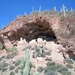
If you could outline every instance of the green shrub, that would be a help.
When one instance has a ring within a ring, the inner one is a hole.
[[[39,75],[39,73],[38,72],[34,72],[34,74],[32,75]]]
[[[44,73],[49,72],[55,72],[57,70],[55,66],[48,66],[44,69]]]
[[[44,70],[44,75],[58,75],[58,72],[62,74],[63,75],[72,75],[72,73],[68,71],[68,68],[60,64],[57,64],[53,62],[48,62],[47,61],[46,66]]]
[[[2,64],[5,68],[6,67],[9,65],[5,62],[2,62]]]
[[[60,74],[65,75],[72,75],[72,73],[68,71],[64,71]]]
[[[51,72],[52,73],[54,73],[57,69],[54,62],[49,62],[45,65],[48,65],[44,68],[44,72],[46,75]]]
[[[55,63],[53,62],[47,62],[46,65],[49,66],[55,66]]]
[[[18,73],[19,68],[17,68],[16,67],[15,72]]]
[[[58,72],[62,73],[63,72],[67,71],[69,70],[65,67],[60,67],[62,68],[58,69]]]
[[[15,70],[15,72],[18,73],[18,70],[21,69],[22,70],[21,66],[17,67]]]
[[[12,70],[16,67],[12,66],[9,66],[11,67],[8,69]]]
[[[0,41],[0,50],[4,49],[3,48],[3,45]]]
[[[67,64],[66,67],[68,68],[73,69],[73,66],[69,64]]]
[[[33,53],[32,58],[35,58],[36,56],[37,55]]]
[[[43,67],[41,66],[42,67],[38,67],[37,70],[40,74],[43,70]]]
[[[0,64],[0,71],[1,69],[3,73],[6,69],[7,70],[6,66],[7,68],[8,64],[4,62],[1,63]]]
[[[10,59],[14,58],[14,55],[12,54],[8,54],[6,57],[6,59]]]
[[[15,73],[14,72],[10,72],[10,75],[15,75]]]
[[[3,62],[0,64],[4,67],[7,67],[9,65],[7,63]]]
[[[0,64],[0,71],[1,69],[3,73],[6,69],[7,71],[6,65],[7,67],[7,63],[3,62],[1,63]]]
[[[64,66],[60,64],[56,64],[57,71],[62,68],[64,67]]]
[[[13,46],[13,47],[6,50],[8,52],[16,53],[17,50],[16,46]]]
[[[44,53],[39,53],[39,52],[35,55],[38,57],[45,57]]]
[[[54,72],[49,72],[51,71],[44,73],[44,75],[58,75]]]
[[[2,72],[6,71],[8,69],[3,67],[2,70]]]
[[[16,66],[20,65],[21,61],[22,60],[17,60],[19,61],[15,62],[15,66]]]
[[[2,58],[0,56],[0,61],[2,61]]]
[[[51,57],[49,58],[50,57],[46,57],[45,60],[48,61],[52,61]]]
[[[67,58],[65,59],[64,60],[64,61],[70,64],[73,64],[73,61],[71,59]]]
[[[43,54],[47,55],[51,55],[51,52],[46,52]]]
[[[2,56],[2,58],[5,58],[5,56]]]

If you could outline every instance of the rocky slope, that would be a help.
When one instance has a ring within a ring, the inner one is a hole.
[[[0,30],[0,43],[2,43],[3,44],[3,46],[0,44],[0,49],[2,49],[1,47],[3,47],[4,48],[4,50],[0,50],[0,63],[1,65],[0,65],[0,73],[1,73],[1,75],[6,75],[6,72],[7,72],[7,75],[12,75],[12,74],[14,75],[12,72],[15,72],[15,74],[17,75],[17,72],[15,70],[19,68],[19,69],[22,69],[23,70],[23,68],[21,68],[21,59],[22,59],[22,57],[24,57],[25,55],[26,48],[29,48],[30,51],[30,61],[34,66],[31,68],[31,70],[30,70],[30,75],[38,75],[36,72],[37,72],[37,68],[39,72],[39,69],[38,68],[42,66],[43,68],[40,68],[44,70],[41,73],[39,73],[39,75],[43,74],[42,75],[50,75],[50,73],[57,72],[55,74],[52,74],[53,75],[57,74],[57,75],[64,75],[63,72],[65,70],[63,68],[65,68],[66,71],[64,73],[66,73],[66,75],[75,75],[75,58],[74,57],[75,57],[75,54],[74,53],[75,53],[75,42],[74,43],[75,39],[74,38],[75,38],[75,16],[73,12],[66,12],[66,15],[64,17],[63,12],[54,12],[54,11],[51,12],[51,11],[44,11],[44,12],[34,12],[29,15],[18,16],[15,20],[10,23],[5,27],[2,30]],[[48,64],[49,64],[49,66],[51,66],[53,64],[53,66],[52,67],[48,67]],[[49,73],[49,71],[51,71],[51,69],[53,69],[53,71]],[[56,70],[57,69],[57,67],[59,68],[59,70]],[[18,64],[17,66],[15,65],[16,63]],[[50,69],[50,70],[47,72],[48,69]],[[58,67],[57,64],[59,64]],[[63,70],[60,70],[60,69],[63,69]],[[59,65],[61,64],[62,66]],[[67,68],[69,68],[68,70]],[[70,72],[72,72],[72,74]]]

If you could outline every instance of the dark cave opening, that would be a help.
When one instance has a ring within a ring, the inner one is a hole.
[[[26,38],[27,42],[29,42],[34,39],[38,40],[36,39],[39,38],[40,38],[47,41],[48,42],[52,41],[56,42],[57,41],[56,36],[52,33],[48,34],[50,33],[41,33],[41,32],[32,38],[27,40]],[[33,34],[34,34],[34,33],[33,32]],[[31,35],[30,34],[30,36],[31,36]]]
[[[18,40],[19,42],[20,38],[24,39],[28,42],[29,42],[34,39],[38,40],[36,39],[39,38],[43,38],[41,39],[48,41],[46,42],[54,41],[56,44],[57,40],[56,36],[54,32],[48,23],[46,24],[47,23],[42,23],[41,21],[41,24],[37,24],[40,22],[36,23],[32,23],[24,25],[28,27],[25,29],[24,27],[17,30],[17,32],[12,34],[10,38],[9,36],[10,41],[14,41],[13,40],[17,41]],[[44,24],[45,24],[45,25],[44,26]]]
[[[43,34],[44,33],[40,33],[37,37],[38,38],[42,38],[43,40],[50,41],[55,41],[56,39],[55,35],[51,35],[47,33]]]
[[[50,25],[47,24],[47,25],[40,24],[42,25],[36,24],[29,24],[31,25],[27,25],[29,26],[29,30],[24,38],[25,38],[27,42],[29,42],[34,39],[38,40],[36,39],[39,38],[43,38],[41,39],[48,41],[46,42],[52,41],[56,42],[57,40],[57,39],[54,32],[50,26]],[[46,26],[46,27],[45,28],[45,26]]]

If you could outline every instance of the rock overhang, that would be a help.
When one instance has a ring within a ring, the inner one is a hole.
[[[72,18],[64,18],[64,21],[61,21],[61,19],[57,17],[54,16],[53,18],[52,16],[45,14],[47,15],[42,15],[41,13],[37,15],[24,16],[26,17],[22,16],[20,16],[15,19],[17,20],[12,21],[14,22],[9,23],[9,25],[2,30],[0,32],[0,41],[4,43],[6,42],[5,39],[7,39],[12,43],[20,39],[20,37],[21,37],[27,40],[28,41],[32,39],[36,38],[40,35],[45,35],[54,36],[56,38],[57,42],[61,44],[66,48],[69,49],[67,48],[69,44],[70,46],[70,42],[72,42],[71,44],[75,45],[74,44],[74,36],[75,38],[74,30],[75,26],[70,24],[75,24],[74,20],[71,20],[74,18],[70,19]],[[73,45],[71,49],[69,48],[71,51],[73,47],[73,51],[75,49]],[[73,34],[70,33],[73,32]],[[70,36],[71,34],[72,36]],[[70,38],[72,37],[72,39]],[[73,22],[70,22],[71,21]],[[70,29],[72,30],[69,30]],[[4,38],[5,37],[7,38]]]

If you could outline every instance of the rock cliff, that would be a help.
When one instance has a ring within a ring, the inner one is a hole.
[[[74,16],[69,13],[68,12],[66,16],[61,15],[64,13],[53,13],[53,14],[48,12],[48,11],[45,12],[38,12],[32,13],[29,15],[22,16],[18,16],[15,20],[8,24],[5,28],[0,31],[0,40],[3,44],[6,49],[12,46],[13,46],[13,44],[19,40],[20,40],[20,36],[21,37],[27,41],[29,42],[30,40],[35,39],[40,35],[43,35],[48,36],[52,38],[56,39],[56,43],[59,44],[63,45],[63,47],[65,47],[66,52],[67,50],[72,51],[74,52],[75,50],[75,41],[74,43],[75,39],[75,16]]]

